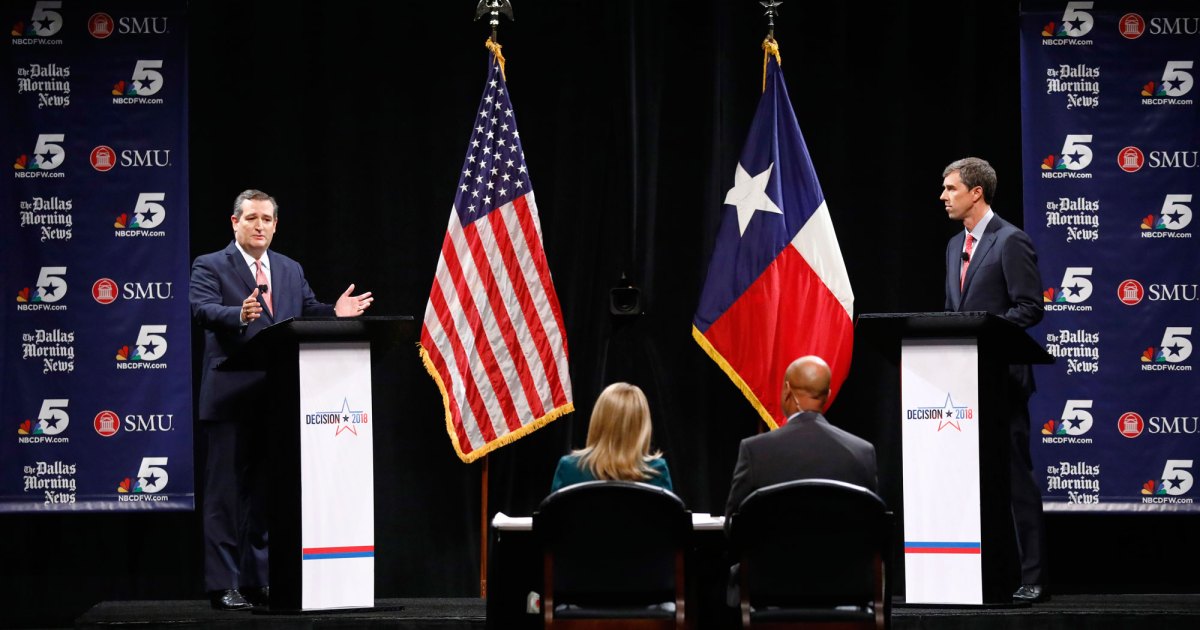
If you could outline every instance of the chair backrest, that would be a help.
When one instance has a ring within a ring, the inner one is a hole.
[[[749,495],[731,518],[729,534],[732,549],[740,557],[751,606],[803,607],[864,606],[878,599],[881,581],[876,576],[876,562],[887,557],[889,538],[885,503],[874,493],[857,485],[826,479],[809,479],[782,483],[762,488]]]
[[[675,599],[675,567],[676,551],[684,549],[691,533],[691,518],[681,499],[667,490],[644,483],[617,481],[593,481],[568,486],[548,495],[533,516],[533,529],[544,550],[553,556],[554,602],[591,606],[617,604],[655,604]]]

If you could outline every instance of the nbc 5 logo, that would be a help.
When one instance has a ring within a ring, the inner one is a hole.
[[[1064,272],[1063,278],[1060,285],[1061,289],[1058,296],[1053,296],[1053,288],[1049,289],[1044,296],[1044,301],[1051,302],[1064,302],[1072,304],[1078,304],[1086,301],[1093,292],[1093,284],[1088,278],[1093,272],[1093,267],[1067,267]]]
[[[62,164],[65,160],[65,151],[59,143],[65,142],[65,134],[39,134],[33,153],[34,157],[33,167],[40,170],[53,170]],[[24,160],[25,156],[23,154],[18,160],[18,168],[25,168]]]
[[[139,96],[150,96],[159,92],[163,85],[163,75],[156,70],[163,67],[163,60],[137,60],[131,80],[134,93]]]
[[[1191,488],[1193,484],[1193,476],[1190,471],[1194,460],[1166,460],[1161,478],[1162,483],[1161,490],[1155,494],[1164,494],[1174,496],[1186,494]]]
[[[42,37],[52,36],[59,32],[63,24],[63,20],[61,14],[50,9],[59,9],[62,5],[61,0],[44,0],[36,3],[30,19],[30,27],[25,34],[35,34]]]
[[[68,286],[64,277],[67,271],[67,267],[41,267],[35,287],[37,291],[35,301],[46,303],[57,302],[63,298],[67,292]]]
[[[1155,362],[1179,363],[1186,360],[1192,352],[1192,344],[1188,338],[1192,332],[1192,327],[1166,327],[1160,346],[1161,350],[1155,358]]]
[[[56,435],[61,433],[69,426],[69,416],[66,410],[70,399],[44,399],[38,417],[40,433],[44,435]]]
[[[1066,136],[1061,152],[1062,165],[1069,170],[1081,170],[1087,167],[1092,160],[1093,156],[1092,150],[1086,145],[1092,141],[1092,134],[1074,134]],[[1090,7],[1091,3],[1086,3]],[[1090,31],[1090,22],[1088,27]]]
[[[153,361],[162,357],[165,353],[168,345],[165,336],[167,325],[142,325],[135,343],[140,358],[144,361]]]
[[[1083,10],[1093,8],[1093,2],[1068,2],[1062,18],[1062,28],[1058,34],[1073,37],[1083,37],[1093,29],[1094,21],[1090,13]]]
[[[168,463],[168,457],[144,457],[137,474],[138,480],[143,492],[150,493],[155,493],[164,489],[168,482],[169,476],[165,467]]]
[[[165,217],[166,212],[164,207],[160,202],[165,201],[165,193],[157,192],[153,193],[139,193],[134,210],[135,219],[139,228],[147,229],[155,228],[161,224]]]
[[[1093,404],[1093,400],[1066,400],[1061,418],[1061,423],[1058,433],[1075,436],[1086,434],[1092,426],[1093,418],[1090,410]]]
[[[1193,68],[1193,61],[1188,60],[1184,61],[1168,61],[1162,76],[1161,83],[1164,95],[1170,97],[1180,97],[1185,95],[1192,89],[1193,81],[1192,73],[1185,71]]]
[[[1188,226],[1192,218],[1192,211],[1187,204],[1192,202],[1192,194],[1167,194],[1160,212],[1160,219],[1154,227],[1158,229],[1181,230]]]

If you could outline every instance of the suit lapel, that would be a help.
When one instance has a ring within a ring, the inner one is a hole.
[[[235,245],[232,242],[225,250],[229,267],[229,271],[233,277],[239,279],[245,287],[245,295],[249,295],[257,285],[253,274],[245,263],[245,260]]]
[[[273,321],[281,321],[297,315],[290,312],[289,306],[291,302],[288,298],[288,289],[293,285],[289,270],[286,265],[282,264],[280,255],[272,255],[272,289],[274,293],[272,297],[275,310],[273,317]]]

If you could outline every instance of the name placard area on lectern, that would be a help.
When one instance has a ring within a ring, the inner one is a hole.
[[[907,603],[984,604],[981,549],[979,422],[978,348],[974,341],[943,339],[906,339],[901,346],[901,379],[903,454],[905,579]]]
[[[370,343],[364,342],[339,343],[299,343],[300,434],[302,583],[301,609],[366,608],[374,606],[374,540],[371,361]]]

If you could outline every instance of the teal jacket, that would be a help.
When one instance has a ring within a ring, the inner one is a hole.
[[[588,469],[580,466],[580,455],[566,455],[559,460],[552,483],[551,492],[573,484],[597,480]],[[673,491],[670,473],[665,458],[659,457],[646,462],[656,474],[641,482],[661,487]]]

